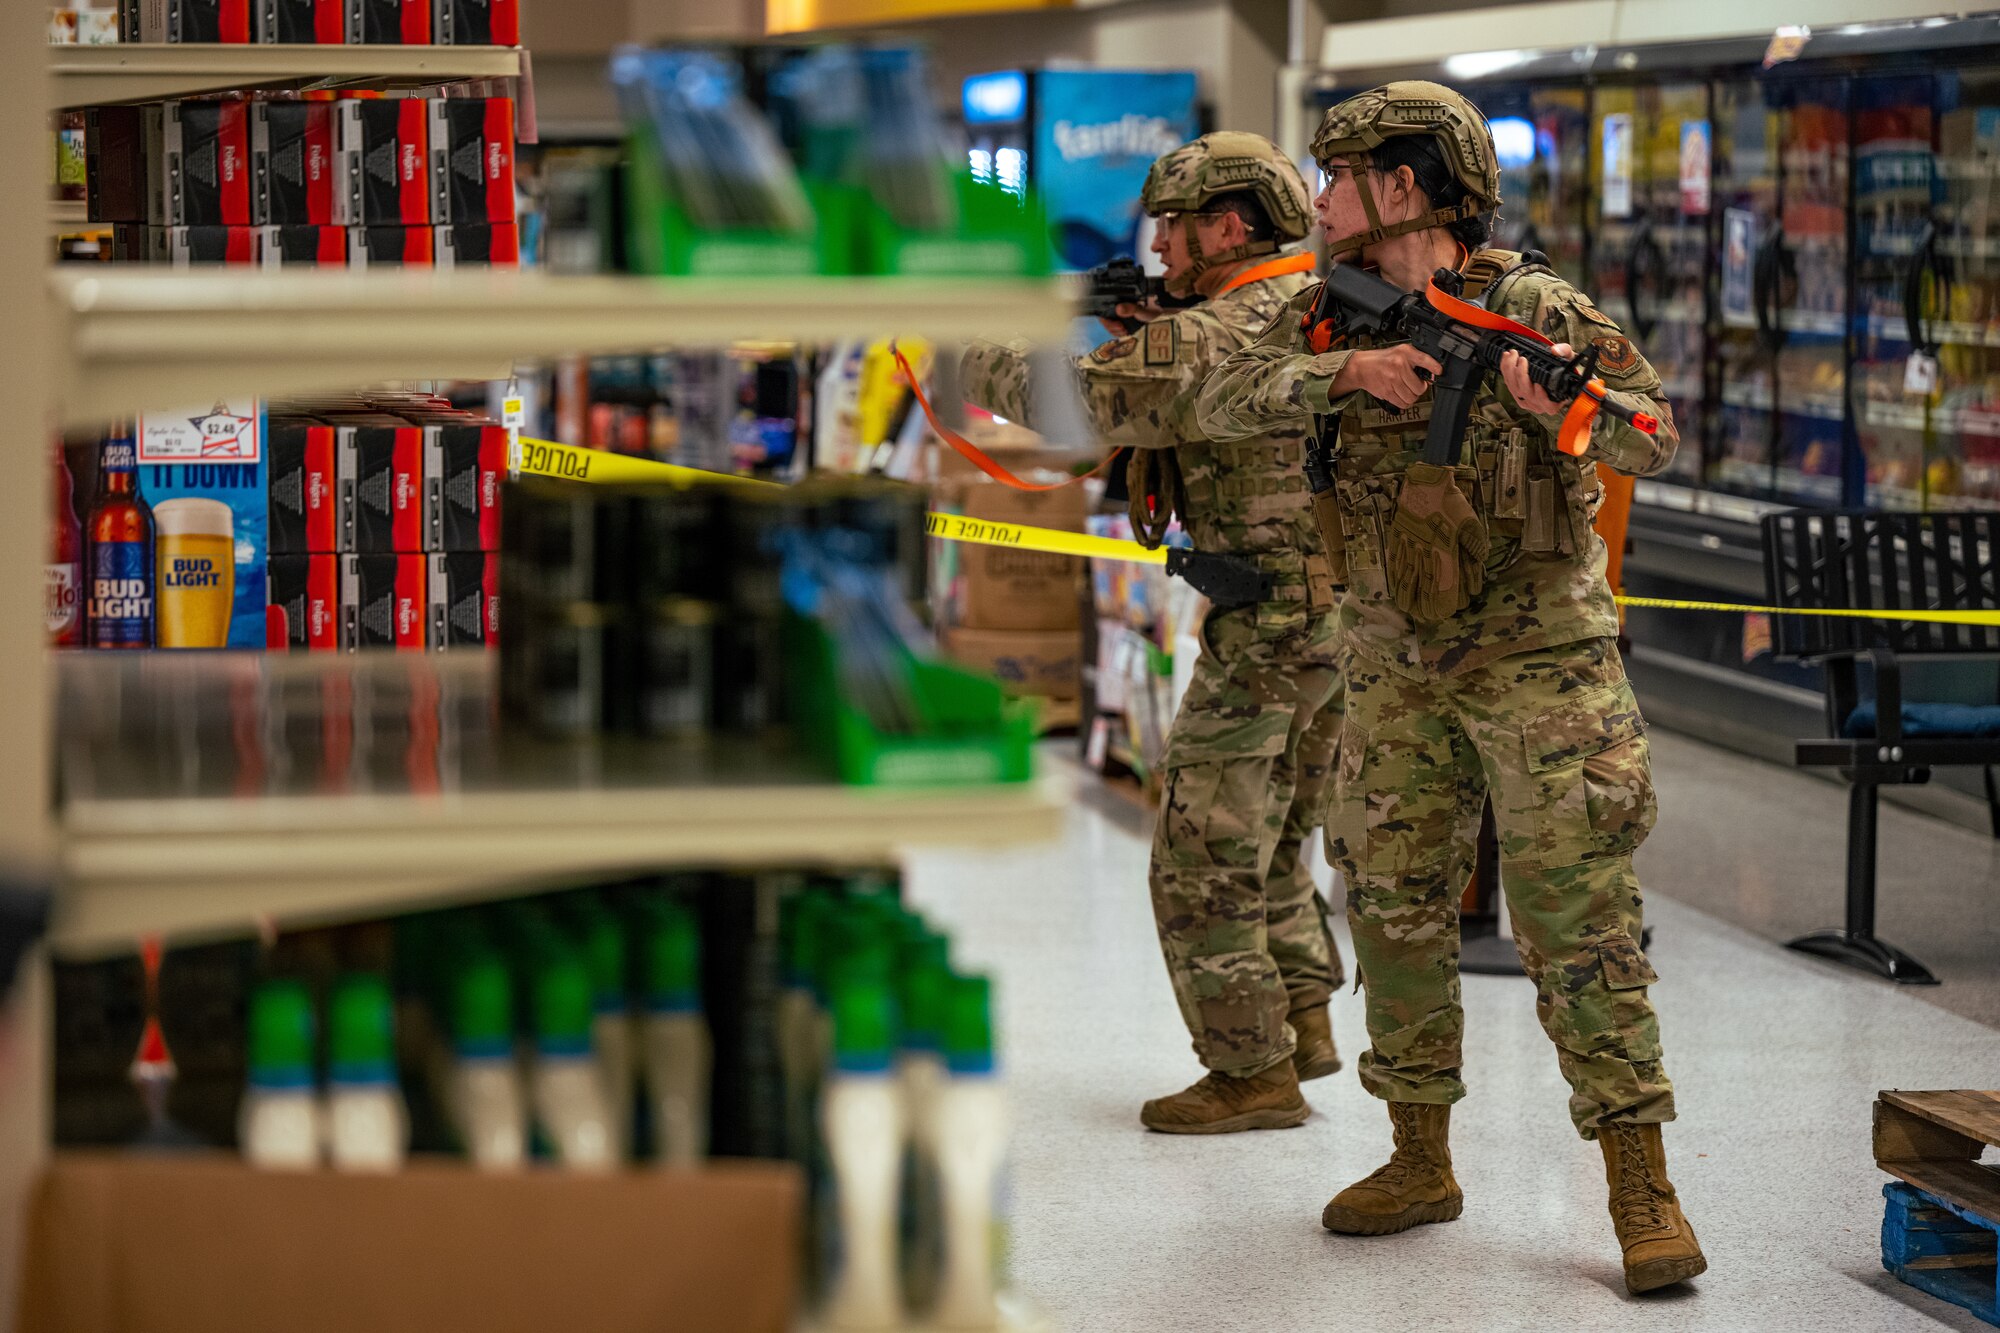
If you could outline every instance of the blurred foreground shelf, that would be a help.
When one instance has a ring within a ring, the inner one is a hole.
[[[1048,280],[896,277],[720,278],[555,275],[505,270],[337,272],[224,269],[169,271],[74,266],[52,272],[58,403],[64,425],[89,426],[149,409],[228,397],[356,388],[373,382],[441,378],[504,378],[513,362],[577,355],[631,353],[779,337],[815,342],[894,333],[956,342],[1017,334],[1056,344],[1067,335],[1073,307],[1058,284]]]
[[[347,87],[394,88],[425,87],[472,80],[519,77],[522,52],[514,47],[442,46],[130,43],[107,45],[53,45],[48,48],[51,109],[171,99],[225,91],[318,89]]]
[[[325,922],[545,889],[566,880],[685,867],[816,865],[880,861],[913,844],[997,845],[1055,836],[1065,801],[1059,781],[900,790],[834,786],[798,754],[745,740],[681,747],[633,742],[562,745],[501,735],[493,720],[495,673],[486,653],[318,657],[253,654],[67,654],[62,657],[58,773],[62,887],[50,945],[65,956],[123,951],[148,932],[181,939],[249,933],[261,926]]]

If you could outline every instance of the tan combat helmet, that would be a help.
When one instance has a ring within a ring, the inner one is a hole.
[[[1297,168],[1276,144],[1262,136],[1238,130],[1209,133],[1158,158],[1151,168],[1142,195],[1142,206],[1149,215],[1180,212],[1193,267],[1168,285],[1170,294],[1186,297],[1201,274],[1216,265],[1275,252],[1284,245],[1304,239],[1311,227],[1310,194]],[[1260,203],[1273,224],[1275,240],[1242,244],[1214,254],[1203,253],[1193,217],[1216,198],[1233,193],[1251,193]]]
[[[1354,180],[1370,229],[1345,238],[1328,238],[1333,259],[1352,259],[1364,248],[1388,238],[1487,213],[1501,206],[1498,159],[1486,118],[1472,102],[1449,87],[1426,81],[1397,81],[1360,93],[1329,109],[1310,148],[1320,165],[1338,156],[1357,169]],[[1393,137],[1424,134],[1435,141],[1451,174],[1468,190],[1468,197],[1455,207],[1435,208],[1415,218],[1384,226],[1364,170],[1373,164],[1373,152]]]

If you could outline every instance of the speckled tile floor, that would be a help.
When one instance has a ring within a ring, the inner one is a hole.
[[[1673,899],[1676,882],[1795,855],[1755,843],[1755,815],[1693,830],[1664,825],[1644,854],[1663,1032],[1682,1115],[1666,1139],[1675,1179],[1710,1258],[1711,1271],[1686,1289],[1636,1300],[1624,1294],[1596,1148],[1573,1136],[1552,1050],[1534,1020],[1530,988],[1520,978],[1466,977],[1469,1097],[1455,1112],[1454,1152],[1468,1207],[1461,1221],[1385,1238],[1333,1237],[1317,1225],[1326,1198],[1382,1161],[1388,1145],[1387,1117],[1347,1071],[1307,1086],[1316,1115],[1298,1129],[1198,1139],[1146,1134],[1135,1121],[1140,1100],[1181,1087],[1198,1074],[1166,985],[1145,894],[1146,824],[1082,782],[1061,843],[999,854],[928,853],[912,859],[911,895],[957,929],[966,961],[995,970],[1016,1114],[1013,1267],[1017,1284],[1067,1333],[1309,1329],[1985,1329],[1964,1312],[1901,1285],[1879,1267],[1882,1176],[1869,1155],[1870,1104],[1881,1087],[2000,1087],[2000,1033],[1880,984],[1807,960]],[[1364,1041],[1359,996],[1335,1000],[1335,1031],[1349,1058]],[[1788,847],[1839,837],[1840,802],[1831,800],[1824,824],[1785,822]],[[1662,784],[1699,783],[1705,766],[1686,742]],[[1770,784],[1810,781],[1773,766]],[[1700,857],[1674,852],[1685,839],[1703,843]],[[1718,855],[1717,840],[1733,838],[1737,855]],[[1687,808],[1671,786],[1662,806]]]

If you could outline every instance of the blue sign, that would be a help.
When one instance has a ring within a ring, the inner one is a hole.
[[[1197,76],[1191,71],[1160,72],[1081,70],[1037,71],[1029,168],[1032,181],[1053,226],[1060,263],[1075,269],[1088,268],[1120,256],[1134,257],[1140,217],[1139,197],[1153,160],[1196,136]]]
[[[149,413],[142,417],[138,451],[143,493],[156,512],[164,501],[185,498],[219,501],[229,511],[229,543],[234,555],[233,592],[225,646],[232,648],[266,647],[266,572],[268,548],[268,473],[263,444],[267,416],[260,403],[238,401],[233,406],[222,402],[190,411]]]

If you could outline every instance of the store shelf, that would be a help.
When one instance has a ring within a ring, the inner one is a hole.
[[[387,88],[429,86],[470,80],[519,77],[522,57],[518,48],[469,46],[189,44],[51,45],[49,49],[51,109],[170,99],[226,91],[354,87]]]
[[[833,786],[793,751],[747,742],[710,746],[533,742],[502,733],[494,722],[495,671],[487,653],[421,656],[156,655],[66,654],[59,663],[60,892],[50,947],[67,956],[126,950],[142,933],[192,939],[250,932],[262,925],[333,921],[543,889],[566,881],[670,868],[871,862],[914,844],[1001,845],[1055,836],[1068,798],[1059,778],[1016,784],[898,790]]]
[[[1938,340],[1941,345],[1977,347],[2000,347],[2000,326],[1969,322],[1941,321],[1926,321],[1925,331]],[[1870,333],[1885,340],[1909,342],[1908,322],[1899,316],[1870,316],[1868,325]]]
[[[1834,337],[1843,336],[1846,330],[1846,317],[1836,312],[1786,310],[1779,313],[1778,322],[1781,328],[1788,332]]]
[[[225,396],[337,390],[388,380],[505,377],[511,363],[566,355],[632,353],[674,346],[711,346],[774,336],[817,342],[892,333],[952,341],[1017,334],[1054,343],[1066,338],[1074,311],[1061,286],[1042,280],[817,277],[793,279],[556,276],[503,270],[349,272],[177,271],[59,271],[52,272],[59,343],[57,398],[64,425],[88,425],[149,409]]]
[[[2000,413],[1967,408],[1934,410],[1930,416],[1931,429],[1940,434],[1972,433],[1983,436],[2000,436]],[[1920,403],[1871,402],[1865,405],[1862,422],[1867,428],[1913,431],[1922,431],[1925,426],[1925,411]]]
[[[1843,403],[1838,396],[1820,395],[1807,395],[1795,398],[1788,396],[1775,408],[1786,415],[1838,422],[1844,419]],[[1720,398],[1726,407],[1769,412],[1775,410],[1770,390],[1765,386],[1725,385]]]

